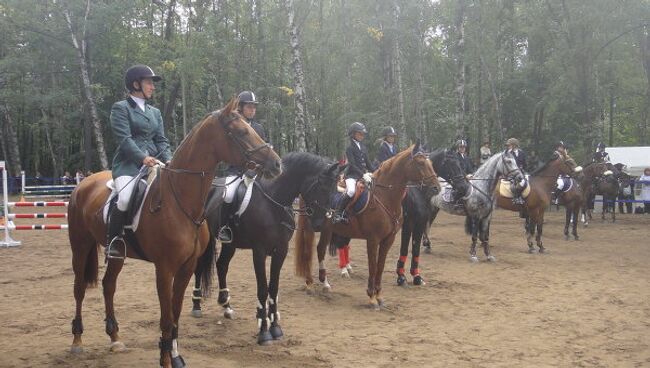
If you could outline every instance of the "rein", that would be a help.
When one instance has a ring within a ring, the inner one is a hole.
[[[193,218],[183,206],[180,200],[177,192],[174,186],[172,179],[172,175],[168,175],[168,180],[170,187],[171,191],[176,202],[181,211],[197,228],[205,221],[206,215],[205,208],[202,206],[201,214],[197,219]],[[163,170],[176,174],[197,175],[202,179],[206,176],[206,171],[196,171],[181,169],[163,168]],[[204,189],[203,180],[201,180],[201,186],[200,193],[202,199],[205,194]],[[211,174],[211,177],[214,177],[215,173],[214,169]],[[209,188],[210,185],[206,186]]]

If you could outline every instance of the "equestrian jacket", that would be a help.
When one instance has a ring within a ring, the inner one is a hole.
[[[377,160],[380,164],[381,163],[396,155],[398,151],[397,145],[393,143],[392,148],[387,141],[382,140],[382,141],[377,154]]]
[[[520,170],[526,172],[528,171],[527,164],[527,160],[526,162],[527,157],[526,153],[523,150],[519,149],[517,150],[506,150],[506,152],[510,152],[514,157],[517,164]]]
[[[133,176],[137,175],[145,157],[150,155],[165,163],[172,159],[169,142],[165,136],[163,122],[160,110],[145,103],[145,111],[141,110],[133,99],[129,97],[125,100],[117,102],[112,106],[110,117],[110,127],[117,144],[116,150],[112,164],[112,178],[123,176]]]
[[[610,162],[610,159],[608,153],[604,151],[602,152],[598,151],[593,154],[592,161],[598,163],[602,162],[607,163],[605,162]]]
[[[266,133],[266,131],[263,125],[255,120],[251,120],[244,118],[253,129],[265,142],[270,143]],[[237,176],[241,174],[242,168],[234,165],[230,165],[226,170],[225,175],[228,176]]]
[[[465,174],[465,175],[470,174],[472,174],[474,171],[473,163],[471,159],[468,155],[464,155],[459,152],[456,153],[459,159],[462,168]]]
[[[360,141],[358,146],[352,138],[349,145],[346,150],[346,155],[349,166],[346,177],[358,180],[367,172],[373,172],[375,169],[369,160],[367,148]]]

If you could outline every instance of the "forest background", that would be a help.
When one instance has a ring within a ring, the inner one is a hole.
[[[393,125],[399,133],[401,146],[420,138],[432,148],[450,147],[457,138],[468,138],[472,155],[477,155],[480,144],[487,140],[496,152],[508,137],[516,136],[535,161],[543,161],[552,152],[552,144],[562,139],[579,162],[588,158],[599,140],[611,145],[648,145],[650,112],[650,0],[152,0],[0,0],[0,151],[13,176],[25,169],[29,175],[59,176],[65,171],[108,169],[115,146],[108,127],[110,106],[125,97],[124,70],[136,63],[148,64],[165,79],[158,85],[152,104],[161,109],[168,137],[174,149],[193,125],[242,90],[254,90],[261,100],[257,117],[265,126],[278,153],[300,150],[340,159],[345,149],[347,125],[356,120],[368,125],[371,152],[384,126]]]

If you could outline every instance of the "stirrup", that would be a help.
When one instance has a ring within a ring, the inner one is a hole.
[[[105,255],[107,259],[116,259],[125,260],[127,252],[127,248],[126,243],[123,238],[119,236],[115,236],[106,247],[105,251]],[[119,249],[114,247],[114,244],[118,242],[122,244],[124,250],[124,254],[123,256],[119,253]]]
[[[512,200],[513,203],[518,205],[522,205],[525,204],[525,200],[524,202],[523,198],[519,197],[514,197]]]
[[[339,224],[337,223],[349,224],[349,218],[344,214],[346,213],[337,213],[333,216],[332,220],[332,224]]]
[[[232,229],[227,225],[225,225],[220,228],[218,235],[218,240],[223,244],[227,244],[232,242],[233,240],[233,236]]]

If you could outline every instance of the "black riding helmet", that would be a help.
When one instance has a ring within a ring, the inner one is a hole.
[[[348,130],[348,136],[352,137],[356,132],[360,132],[367,135],[367,131],[365,125],[359,122],[355,122],[350,125],[350,126]]]
[[[238,96],[239,101],[239,105],[240,109],[244,104],[253,104],[257,105],[259,103],[257,99],[255,94],[251,91],[242,91]]]
[[[392,126],[387,126],[389,127],[384,128],[382,132],[382,135],[383,137],[396,136],[394,137],[398,136],[398,135],[395,130]]]
[[[598,143],[597,148],[600,152],[600,150],[605,150],[606,147],[604,143],[603,142],[599,142],[601,143]]]
[[[126,71],[125,78],[125,86],[129,92],[138,92],[142,90],[141,88],[136,89],[133,85],[135,81],[139,82],[143,79],[147,78],[151,78],[155,83],[163,79],[160,76],[156,75],[152,69],[145,65],[139,64],[131,67]]]
[[[558,141],[554,147],[555,150],[556,148],[556,150],[561,147],[565,148],[566,150],[566,146],[563,141]]]

